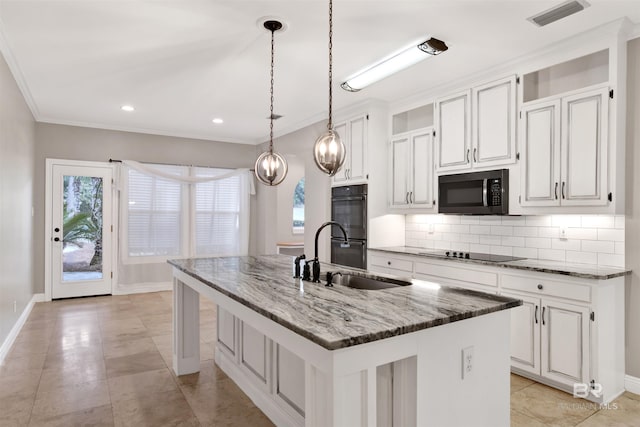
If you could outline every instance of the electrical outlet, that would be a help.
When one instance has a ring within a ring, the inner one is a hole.
[[[471,375],[473,370],[474,360],[474,347],[470,346],[462,349],[462,378],[463,380]]]
[[[567,235],[567,227],[560,227],[559,232],[559,238],[563,240],[568,238]]]
[[[14,301],[13,304],[13,312],[16,313],[17,311],[17,301]]]

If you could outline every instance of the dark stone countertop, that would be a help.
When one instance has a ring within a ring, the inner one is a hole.
[[[361,290],[338,285],[327,287],[322,283],[312,283],[292,278],[293,266],[293,257],[283,255],[253,256],[169,260],[172,266],[253,310],[329,350],[334,350],[404,334],[515,307],[522,304],[521,300],[411,279],[413,285],[381,290]],[[322,278],[328,270],[359,275],[367,274],[387,278],[395,277],[336,265],[321,263]]]
[[[450,258],[443,256],[445,250],[436,250],[421,248],[397,246],[399,247],[391,247],[369,248],[369,250],[396,254],[418,256],[448,261],[456,263],[462,263],[479,264],[491,266],[563,275],[581,278],[597,280],[606,280],[630,274],[630,270],[614,267],[605,267],[588,264],[567,263],[554,261],[542,260],[524,259],[512,261],[500,262],[454,258]]]

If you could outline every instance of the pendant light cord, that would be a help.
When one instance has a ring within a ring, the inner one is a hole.
[[[271,53],[270,76],[270,140],[269,151],[273,153],[273,120],[274,116],[273,112],[274,108],[274,36],[275,30],[271,30]]]
[[[327,128],[332,131],[332,71],[332,47],[333,25],[333,13],[332,0],[329,0],[329,116]]]

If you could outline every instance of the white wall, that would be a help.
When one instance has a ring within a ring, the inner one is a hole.
[[[32,215],[34,162],[34,119],[3,57],[0,55],[0,346],[4,341],[35,292],[43,292],[34,288],[33,273],[34,269],[33,256],[33,219]],[[17,304],[14,313],[14,300]]]
[[[640,37],[629,42],[628,46],[627,97],[627,143],[626,148],[627,152],[626,225],[626,234],[625,238],[626,252],[626,267],[632,270],[632,274],[626,278],[626,370],[627,374],[640,378],[640,238],[640,197],[638,193],[640,189],[640,122],[639,118],[640,110]]]
[[[35,172],[35,186],[34,201],[36,214],[35,221],[35,281],[37,292],[44,292],[44,242],[45,158],[96,161],[105,162],[112,158],[171,164],[179,164],[230,168],[253,167],[256,154],[256,146],[143,134],[60,125],[39,123],[36,126]],[[169,281],[171,276],[171,270],[167,264],[161,263],[156,269],[147,271],[154,277],[136,277],[143,282],[157,282],[159,275]],[[255,242],[252,237],[258,233],[253,222],[250,232],[250,252],[255,251]],[[255,218],[256,198],[251,199],[251,218]]]

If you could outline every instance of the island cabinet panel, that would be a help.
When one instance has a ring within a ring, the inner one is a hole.
[[[293,410],[303,418],[305,415],[305,365],[303,360],[287,349],[280,345],[275,344],[275,367],[276,371],[275,394],[282,405],[283,403],[287,410]]]
[[[222,345],[220,347],[235,357],[237,354],[237,326],[235,317],[227,311],[219,307],[217,309],[217,342]]]
[[[248,374],[255,376],[259,383],[266,387],[270,387],[271,377],[271,356],[270,352],[271,342],[265,335],[243,322],[239,322],[240,324],[241,345],[240,352],[240,362],[242,367],[246,370]]]

